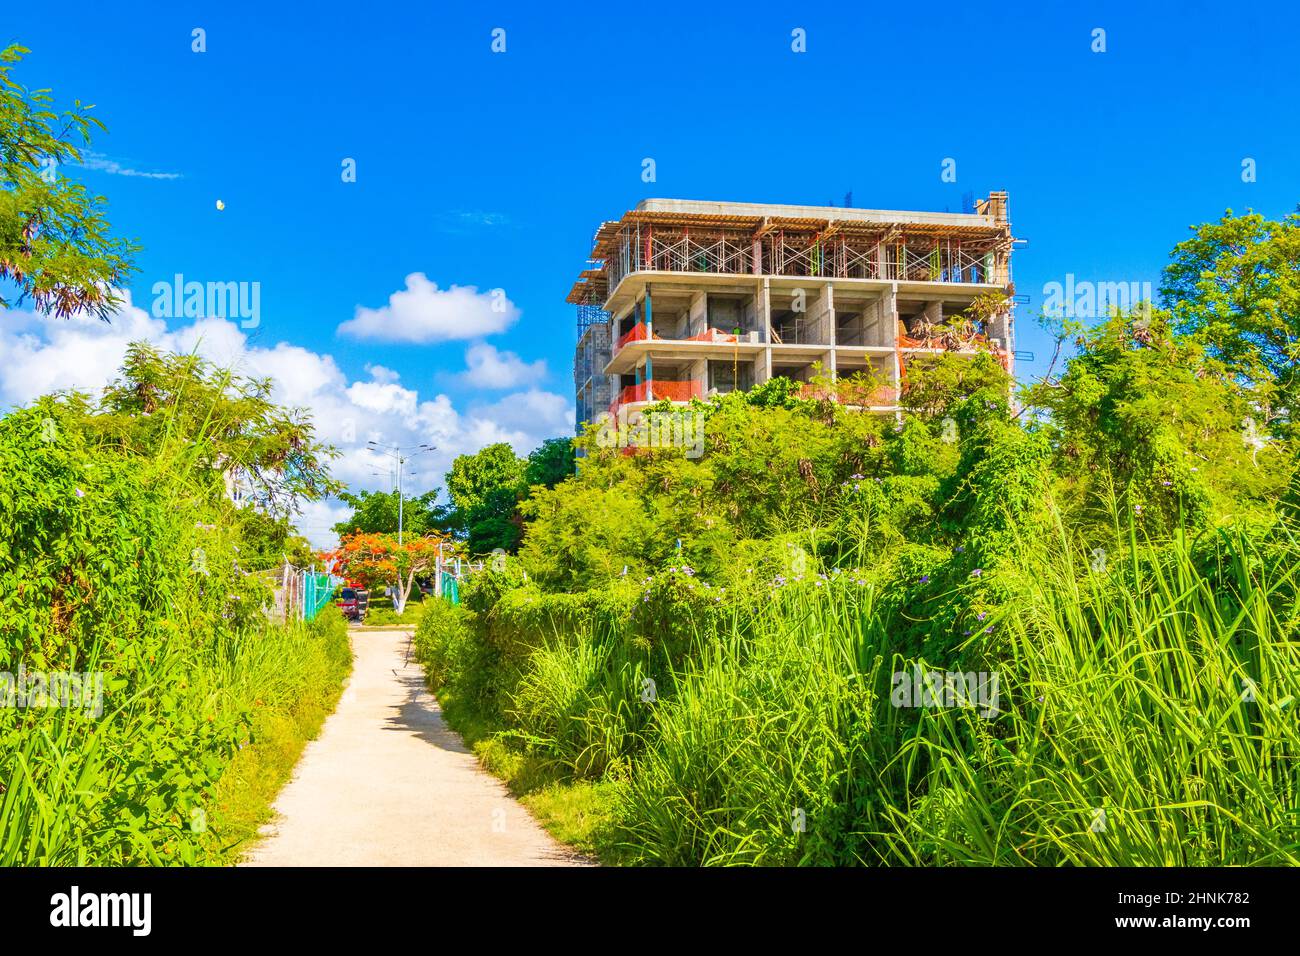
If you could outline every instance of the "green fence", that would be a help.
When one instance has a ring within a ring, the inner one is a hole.
[[[459,604],[458,581],[452,574],[443,571],[442,578],[442,585],[441,590],[442,596],[453,604]]]
[[[312,620],[319,612],[325,606],[331,601],[339,579],[325,573],[316,573],[304,572],[303,579],[303,611],[305,620]]]

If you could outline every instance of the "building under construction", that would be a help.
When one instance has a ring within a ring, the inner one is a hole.
[[[634,412],[654,401],[687,402],[785,376],[815,393],[817,377],[870,383],[852,403],[870,412],[894,413],[909,369],[942,352],[992,351],[1010,372],[1013,368],[1013,292],[1010,263],[1012,244],[1006,192],[994,192],[964,213],[901,212],[847,208],[649,199],[597,231],[589,263],[567,297],[579,310],[575,376],[578,425],[597,422],[601,413]]]

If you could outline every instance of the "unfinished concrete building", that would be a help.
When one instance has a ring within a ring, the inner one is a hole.
[[[779,375],[804,383],[805,394],[817,394],[817,378],[865,383],[851,403],[869,412],[894,413],[909,369],[938,353],[991,351],[1012,372],[1014,341],[1010,256],[1012,245],[1006,192],[994,192],[965,213],[900,212],[847,208],[650,199],[596,231],[589,267],[581,272],[567,299],[577,306],[579,339],[575,362],[578,428],[605,413],[631,413],[659,401],[681,402],[750,387]]]

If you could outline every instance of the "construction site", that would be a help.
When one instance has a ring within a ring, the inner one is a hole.
[[[1010,259],[1013,245],[1006,192],[995,191],[963,213],[888,211],[837,207],[650,199],[597,229],[589,262],[567,296],[578,316],[575,382],[578,430],[606,413],[623,417],[664,399],[679,404],[753,386],[780,375],[797,382],[809,398],[821,394],[820,382],[850,380],[863,383],[850,404],[873,413],[896,413],[909,369],[941,353],[993,353],[1008,371],[1014,372],[1014,295]]]

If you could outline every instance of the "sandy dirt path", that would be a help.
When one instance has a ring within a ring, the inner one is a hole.
[[[244,866],[407,866],[439,865],[492,866],[573,865],[585,862],[549,836],[498,780],[484,771],[456,733],[445,725],[438,703],[425,687],[422,668],[408,657],[410,628],[378,631],[353,629],[352,635],[355,657],[353,673],[336,710],[327,720],[318,739],[308,743],[292,777],[275,802],[277,814],[266,837],[248,853]]]

